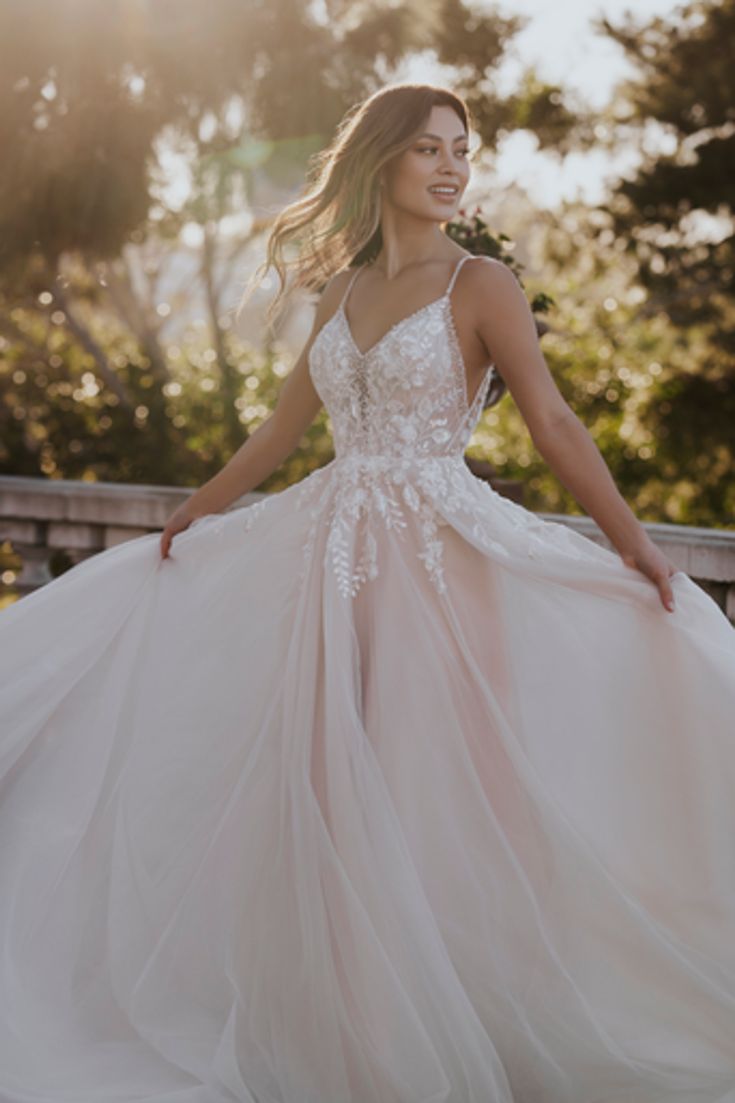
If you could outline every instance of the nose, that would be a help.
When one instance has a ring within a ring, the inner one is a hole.
[[[463,173],[461,171],[462,167],[460,158],[455,156],[453,150],[442,146],[438,170],[441,174],[452,176],[456,183]]]

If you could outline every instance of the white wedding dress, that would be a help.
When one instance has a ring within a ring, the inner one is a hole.
[[[652,582],[609,550],[504,498],[470,472],[462,457],[493,373],[468,397],[449,294],[445,294],[399,322],[364,354],[355,347],[342,306],[319,333],[310,355],[311,375],[331,417],[336,455],[330,463],[279,494],[198,521],[174,539],[170,560],[161,560],[158,533],[101,552],[0,613],[0,1098],[9,1103],[735,1103],[735,631],[712,599],[681,570],[672,579],[677,611],[667,613]]]

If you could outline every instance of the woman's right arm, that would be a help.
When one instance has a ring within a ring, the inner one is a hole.
[[[166,523],[160,541],[162,558],[167,558],[174,535],[183,531],[197,518],[224,510],[231,503],[263,482],[294,450],[321,408],[322,402],[313,385],[308,368],[309,351],[318,332],[337,308],[348,272],[339,272],[327,285],[321,295],[310,334],[292,370],[284,380],[273,412],[244,442],[219,472],[199,488],[175,510]]]

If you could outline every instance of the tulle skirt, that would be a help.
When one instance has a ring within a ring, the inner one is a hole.
[[[735,1103],[735,631],[714,602],[682,571],[672,578],[677,611],[666,612],[652,583],[608,550],[501,497],[465,470],[463,496],[436,495],[445,587],[441,592],[421,563],[421,522],[377,529],[377,571],[349,598],[341,592],[320,519],[340,484],[337,462],[268,500],[199,521],[174,539],[170,560],[161,560],[157,533],[98,554],[0,613],[0,1097],[4,1103],[632,1103]],[[343,552],[352,565],[365,534],[358,518]]]

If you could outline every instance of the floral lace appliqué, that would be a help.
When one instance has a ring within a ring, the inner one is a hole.
[[[487,371],[471,404],[467,400],[465,370],[451,313],[449,291],[396,324],[364,354],[356,347],[342,305],[324,326],[312,345],[309,362],[311,377],[330,417],[336,458],[329,466],[330,476],[310,502],[311,524],[305,551],[304,575],[321,525],[327,525],[324,565],[333,571],[341,594],[353,597],[367,580],[376,578],[379,570],[379,526],[400,536],[409,523],[418,526],[421,548],[418,556],[440,594],[446,591],[440,528],[445,522],[431,501],[440,478],[435,468],[460,466],[466,478],[471,476],[463,459],[491,380],[492,366]],[[304,505],[312,490],[305,485],[300,501]]]
[[[310,349],[309,371],[330,418],[336,458],[307,476],[294,488],[293,505],[309,517],[299,578],[306,580],[318,545],[323,569],[332,572],[342,597],[353,598],[364,584],[379,577],[381,553],[386,555],[394,539],[403,540],[411,528],[418,558],[439,594],[446,594],[442,529],[449,523],[462,530],[473,544],[499,560],[509,562],[549,554],[577,560],[610,556],[603,548],[562,524],[547,522],[503,496],[470,472],[463,457],[487,394],[494,368],[490,365],[472,401],[468,400],[464,365],[451,310],[450,293],[453,281],[445,294],[398,322],[363,354],[356,346],[344,311],[344,302],[319,332]],[[267,498],[239,512],[247,532],[266,511]],[[209,523],[220,526],[231,522],[213,519]]]

